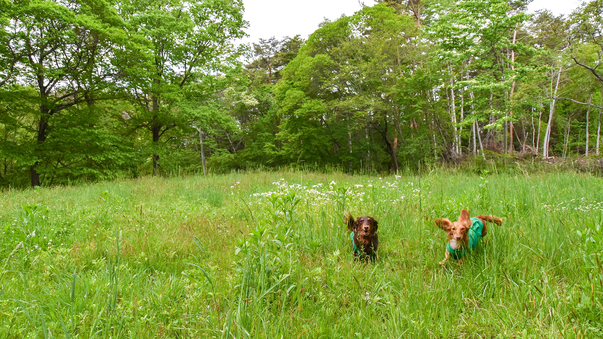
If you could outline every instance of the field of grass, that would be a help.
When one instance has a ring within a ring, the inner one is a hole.
[[[432,338],[603,338],[603,179],[589,175],[568,173],[517,175],[484,173],[479,175],[447,171],[434,171],[421,176],[355,176],[293,172],[233,174],[220,176],[177,178],[146,178],[77,186],[0,192],[0,338]],[[456,220],[462,207],[474,214],[492,214],[504,218],[503,226],[490,225],[490,232],[474,253],[464,259],[462,267],[451,261],[444,269],[437,264],[444,258],[445,234],[432,223],[437,216]],[[355,216],[372,215],[379,221],[380,257],[376,263],[353,262],[349,236],[343,224],[343,210],[350,210]]]

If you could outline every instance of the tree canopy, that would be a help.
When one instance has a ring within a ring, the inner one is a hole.
[[[600,66],[603,53],[601,0],[586,1],[569,16],[555,16],[547,11],[526,15],[526,1],[488,0],[432,0],[376,1],[351,15],[323,23],[305,40],[301,37],[268,37],[248,46],[239,43],[247,28],[242,0],[144,1],[68,0],[0,0],[0,185],[31,186],[149,174],[200,172],[279,166],[336,167],[346,171],[396,172],[404,168],[416,168],[419,164],[507,154],[520,157],[600,156],[600,146],[603,75]]]

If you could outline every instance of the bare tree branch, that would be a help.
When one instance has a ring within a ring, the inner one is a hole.
[[[588,66],[579,62],[575,57],[572,57],[576,64],[590,71],[599,81],[603,83],[603,76],[602,76],[595,70],[597,69],[599,65],[598,65],[594,68]]]
[[[591,103],[586,103],[575,100],[570,98],[558,97],[546,97],[549,99],[562,100],[566,100],[571,101],[578,104],[585,105],[589,105],[593,107],[595,107],[599,109],[603,109],[603,106],[599,106]]]

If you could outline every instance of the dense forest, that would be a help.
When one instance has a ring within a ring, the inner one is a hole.
[[[599,69],[603,52],[603,0],[586,1],[569,16],[556,16],[546,10],[529,15],[525,12],[528,1],[488,0],[388,0],[367,4],[353,15],[323,22],[305,41],[300,36],[262,39],[248,47],[240,43],[247,27],[242,0],[0,0],[0,186],[47,186],[72,181],[171,173],[201,173],[295,165],[313,168],[338,168],[344,171],[394,172],[423,163],[456,162],[468,157],[477,159],[503,155],[541,159],[600,155],[603,70]]]

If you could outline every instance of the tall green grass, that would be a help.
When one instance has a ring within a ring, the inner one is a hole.
[[[167,179],[151,178],[68,187],[4,192],[0,197],[0,338],[175,338],[190,337],[243,338],[327,338],[434,337],[438,338],[523,337],[603,338],[603,179],[589,175],[568,173],[540,174],[472,174],[437,170],[421,176],[380,177],[299,172],[257,173]],[[437,264],[444,258],[445,234],[432,223],[438,216],[456,220],[462,207],[473,214],[492,214],[504,218],[503,226],[489,225],[489,232],[475,252],[458,265],[453,262],[443,269]],[[379,221],[380,251],[377,263],[353,262],[351,244],[342,219],[345,209],[357,216],[372,215]]]

